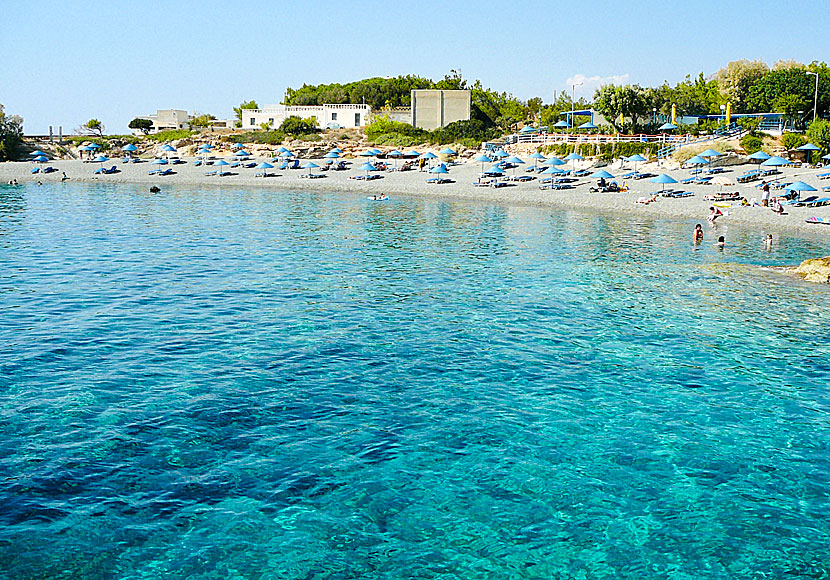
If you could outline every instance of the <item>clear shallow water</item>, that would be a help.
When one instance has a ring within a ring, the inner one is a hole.
[[[767,253],[758,234],[720,228],[731,243],[725,251],[690,244],[691,224],[461,202],[400,198],[384,204],[330,194],[184,189],[153,196],[142,187],[72,184],[0,191],[0,578],[735,578],[826,577],[830,572],[829,290],[755,269],[828,253],[828,245],[788,238]]]

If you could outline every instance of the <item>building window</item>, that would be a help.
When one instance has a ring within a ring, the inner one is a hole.
[[[353,126],[357,127],[361,126],[360,119],[360,113],[355,113],[355,125]]]
[[[331,115],[331,119],[332,121],[336,121],[337,119],[337,113],[335,112],[334,111]]]

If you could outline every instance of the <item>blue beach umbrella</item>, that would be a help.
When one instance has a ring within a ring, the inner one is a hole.
[[[707,164],[707,160],[702,157],[698,155],[691,158],[685,162],[685,164],[698,166]]]
[[[329,152],[330,153],[335,153],[339,155],[340,154],[344,152],[340,149],[336,147]]]
[[[257,169],[261,169],[262,171],[262,175],[263,177],[267,177],[267,169],[271,169],[275,166],[267,162],[260,162],[256,167]]]
[[[48,158],[44,153],[33,158],[32,159],[33,162],[42,163],[47,162]]]
[[[47,155],[42,151],[40,150],[36,150],[28,154],[32,157],[38,157]]]
[[[295,155],[290,150],[286,149],[282,148],[284,149],[280,152],[280,157],[285,158],[294,157]]]
[[[661,192],[665,192],[665,184],[677,183],[677,180],[668,175],[664,173],[648,180],[653,183],[657,183],[663,185]]]
[[[634,163],[634,170],[636,173],[637,169],[636,164],[639,162],[646,162],[648,158],[646,158],[640,154],[635,154],[625,159],[627,160]]]
[[[429,173],[440,174],[448,174],[449,170],[448,169],[444,163],[439,164],[430,170]]]
[[[830,154],[829,154],[822,156],[822,159],[829,160],[830,160]]]
[[[564,171],[555,166],[550,166],[542,172],[541,173],[541,174],[546,175],[560,175],[565,173]]]
[[[453,156],[457,155],[456,151],[448,147],[442,149],[439,153],[444,155]]]
[[[481,169],[483,173],[485,163],[491,163],[493,160],[489,157],[485,155],[482,154],[475,158],[474,161],[477,162],[481,163]]]
[[[301,166],[302,169],[304,169],[308,170],[307,176],[311,174],[313,169],[319,167],[319,165],[309,161]]]
[[[589,177],[595,179],[614,179],[615,177],[607,171],[603,170],[600,170],[590,175]]]
[[[359,156],[364,157],[374,157],[376,154],[371,150],[365,150],[359,154]]]
[[[566,128],[570,127],[568,122],[564,120],[560,120],[560,121],[554,124],[553,127],[556,128]]]
[[[416,150],[412,150],[406,154],[407,156],[414,157],[419,157],[421,153]]]
[[[790,184],[785,187],[786,190],[802,192],[800,191],[818,191],[816,188],[802,181],[797,181]]]
[[[128,144],[123,147],[122,146],[122,151],[129,152],[127,153],[132,153],[138,150],[138,148],[133,144]]]
[[[379,155],[383,154],[381,153],[383,152],[376,148],[369,149],[375,156]]]
[[[663,131],[665,131],[674,130],[678,128],[678,126],[672,123],[668,122],[666,122],[658,128],[658,130]]]
[[[235,157],[246,157],[250,155],[251,154],[243,149],[241,149],[237,151],[234,154]]]
[[[790,161],[786,159],[779,156],[773,156],[766,160],[761,163],[762,166],[775,167],[786,165],[790,163]]]
[[[154,160],[151,164],[160,165],[167,165],[169,161],[165,158],[159,158]]]
[[[761,150],[758,151],[748,156],[748,158],[753,160],[764,161],[771,158],[771,156],[765,152]]]
[[[493,155],[495,157],[501,159],[505,158],[510,156],[507,152],[502,149],[498,149],[500,150],[495,151]]]
[[[587,121],[579,126],[578,129],[594,129],[598,128],[597,125],[593,124],[591,121]]]
[[[821,148],[811,143],[807,143],[807,144],[801,146],[797,148],[797,150],[802,151],[817,151]]]
[[[575,173],[575,170],[576,172],[575,165],[576,160],[581,160],[585,159],[582,156],[575,152],[574,152],[565,157],[566,162],[568,160],[572,161],[572,169]]]
[[[229,165],[229,163],[223,159],[221,159],[215,163],[215,167],[219,167],[218,173],[219,175],[223,175],[224,173],[223,168]]]
[[[278,153],[288,152],[289,150],[283,146],[281,146],[275,151]]]
[[[358,169],[366,172],[367,177],[368,177],[370,171],[376,171],[377,168],[371,163],[369,162],[364,162]]]
[[[326,155],[322,156],[327,159],[335,159],[340,157],[339,153],[333,151],[329,151]]]
[[[231,147],[235,149],[244,148],[244,147],[243,143],[239,142],[237,142]]]
[[[547,160],[542,163],[542,165],[554,166],[565,165],[565,161],[555,156],[548,158]]]
[[[284,170],[288,168],[288,163],[287,161],[283,161],[281,164],[276,167],[280,170]]]
[[[90,148],[88,149],[91,150],[96,150],[100,148],[101,146],[96,143],[92,143],[86,147]]]
[[[489,176],[500,176],[504,175],[504,171],[497,165],[495,165],[483,172],[485,174]]]

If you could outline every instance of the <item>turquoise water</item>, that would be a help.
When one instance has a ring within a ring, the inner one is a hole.
[[[788,237],[766,252],[759,233],[735,230],[724,224],[699,247],[690,245],[691,224],[479,203],[401,198],[380,204],[345,195],[225,189],[177,190],[154,196],[143,187],[73,184],[0,190],[0,578],[233,578],[824,578],[830,576],[830,291],[757,268],[828,254],[828,244]],[[710,245],[722,233],[730,242],[723,252]]]

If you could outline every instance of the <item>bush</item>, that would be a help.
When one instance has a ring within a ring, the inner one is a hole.
[[[821,147],[820,155],[830,152],[830,121],[823,119],[818,119],[810,124],[807,130],[807,136],[810,142],[820,147]]]
[[[195,134],[197,132],[184,129],[177,129],[175,130],[170,130],[164,131],[154,134],[147,135],[147,139],[149,139],[158,142],[165,142],[187,138]]]
[[[315,118],[304,119],[293,115],[285,119],[280,126],[278,130],[287,135],[295,136],[312,134],[320,131]]]
[[[273,131],[255,132],[249,132],[237,134],[226,135],[221,137],[221,141],[231,143],[239,142],[242,143],[252,143],[274,145],[281,145],[285,140],[286,136],[281,130],[271,130]]]
[[[796,149],[806,143],[806,141],[803,135],[796,133],[784,133],[781,139],[781,143],[783,147],[789,151]]]
[[[763,143],[763,138],[751,132],[741,138],[740,143],[746,154],[750,155],[762,149]]]

